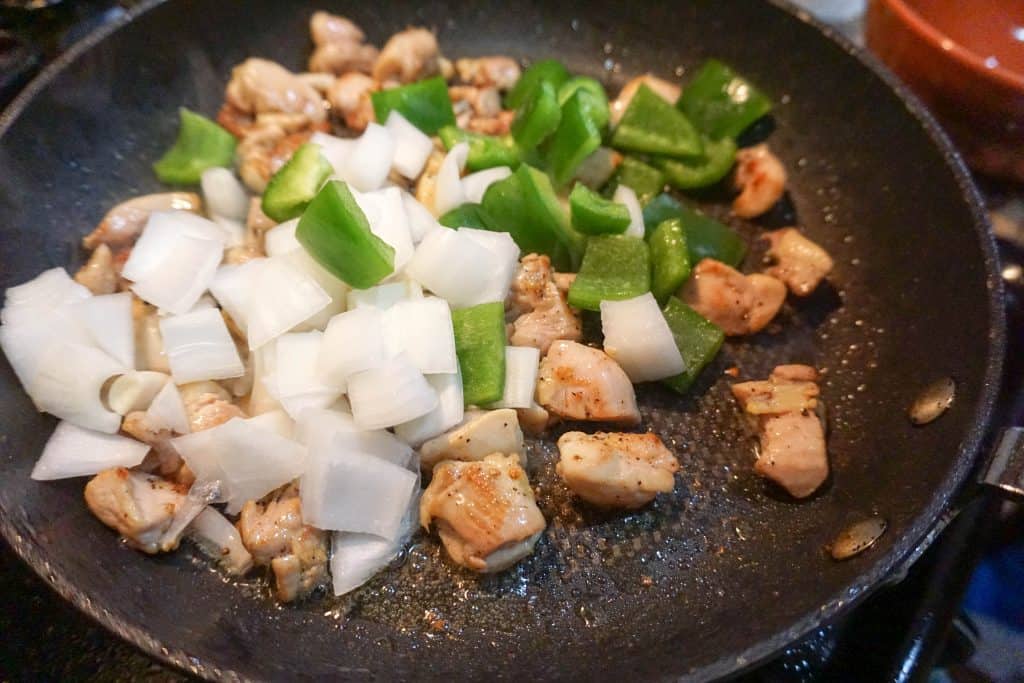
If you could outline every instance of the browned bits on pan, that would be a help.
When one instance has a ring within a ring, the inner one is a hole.
[[[832,543],[830,547],[830,553],[834,560],[844,560],[856,556],[870,547],[881,537],[888,527],[887,521],[880,517],[872,517],[849,526],[841,532]]]
[[[916,425],[925,425],[940,417],[953,403],[955,396],[955,381],[949,377],[945,377],[934,382],[925,387],[910,407],[908,413],[911,422]]]

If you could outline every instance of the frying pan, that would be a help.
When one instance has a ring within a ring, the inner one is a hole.
[[[860,51],[781,5],[734,0],[657,3],[371,3],[195,0],[142,6],[128,23],[82,43],[27,89],[0,121],[0,286],[11,286],[49,267],[80,263],[79,237],[121,198],[160,189],[149,165],[173,139],[178,105],[214,114],[232,65],[254,54],[300,69],[308,53],[307,19],[315,8],[351,16],[377,42],[411,23],[432,26],[449,55],[509,54],[519,58],[558,57],[572,70],[600,77],[614,91],[631,75],[650,70],[667,78],[689,72],[707,56],[721,57],[773,95],[778,105],[770,142],[791,173],[787,206],[757,224],[732,221],[716,192],[698,202],[753,240],[766,226],[797,223],[836,258],[831,283],[806,300],[789,302],[778,325],[754,338],[729,343],[689,396],[680,397],[654,387],[640,391],[644,424],[666,439],[683,463],[675,491],[637,513],[608,515],[573,503],[554,475],[552,441],[530,444],[530,473],[549,526],[535,553],[512,570],[481,578],[451,566],[431,539],[421,536],[393,568],[353,595],[276,607],[261,581],[226,582],[189,548],[154,558],[132,552],[85,510],[81,481],[34,483],[27,476],[55,421],[34,411],[6,366],[0,379],[0,527],[17,552],[63,595],[110,629],[157,658],[209,678],[507,678],[718,677],[749,667],[851,606],[920,551],[972,469],[992,410],[1003,354],[1001,293],[991,239],[975,192],[958,157],[922,107]],[[791,501],[752,472],[753,450],[722,370],[736,365],[744,378],[761,378],[780,362],[805,362],[827,370],[822,392],[829,409],[832,476],[820,492],[805,502]],[[957,381],[957,399],[946,414],[928,427],[912,428],[904,410],[927,382],[949,376]],[[871,549],[843,563],[830,559],[824,548],[847,525],[877,515],[890,527]]]

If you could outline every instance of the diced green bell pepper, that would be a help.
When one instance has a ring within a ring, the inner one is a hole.
[[[651,291],[660,305],[677,291],[690,274],[691,268],[685,230],[681,218],[672,218],[659,223],[648,238],[652,270],[651,283]]]
[[[592,113],[592,97],[585,91],[579,90],[573,94],[562,108],[560,124],[548,144],[546,152],[547,166],[557,186],[563,186],[572,178],[580,164],[601,146],[601,133]]]
[[[701,155],[703,150],[699,134],[682,113],[647,86],[642,84],[637,90],[622,117],[611,138],[611,145],[622,150],[674,157],[689,157]]]
[[[663,384],[680,393],[686,392],[703,368],[711,362],[720,349],[724,339],[722,330],[675,297],[670,297],[663,309],[663,315],[673,335],[686,369],[681,374],[662,380]]]
[[[683,91],[676,105],[699,130],[712,138],[737,137],[755,121],[770,112],[772,108],[772,101],[753,85],[722,62],[712,59],[705,62],[689,84]]]
[[[746,253],[747,246],[743,239],[731,229],[715,220],[682,205],[668,194],[662,194],[651,200],[643,209],[645,226],[649,234],[658,225],[667,219],[680,218],[685,229],[690,263],[694,265],[704,258],[713,258],[734,267],[741,263]]]
[[[437,132],[447,151],[460,142],[466,142],[469,147],[466,168],[469,172],[473,172],[499,166],[508,166],[514,169],[520,164],[522,155],[521,151],[510,135],[498,136],[490,136],[462,129],[455,126],[444,126]]]
[[[455,117],[446,81],[439,76],[396,87],[371,93],[371,100],[377,121],[383,124],[392,110],[396,110],[415,126],[428,135],[432,135],[446,125],[455,125]]]
[[[503,302],[492,302],[452,311],[452,322],[457,356],[462,379],[464,404],[469,405],[485,405],[500,400],[503,395],[505,379],[505,356],[506,334]]]
[[[505,97],[504,103],[505,109],[517,109],[532,97],[534,88],[541,82],[549,82],[556,91],[570,76],[565,66],[556,60],[550,59],[536,62],[524,71],[517,82]]]
[[[543,81],[534,88],[532,97],[525,102],[517,111],[511,127],[511,133],[517,144],[523,150],[533,149],[558,129],[561,113],[554,87],[549,82]]]
[[[267,216],[278,222],[283,222],[299,216],[316,195],[321,186],[333,172],[333,167],[322,155],[318,146],[312,143],[306,143],[299,147],[285,165],[273,175],[268,183],[261,202],[261,208]]]
[[[600,301],[610,301],[634,298],[650,290],[650,257],[648,245],[642,239],[618,235],[593,236],[588,240],[581,267],[568,292],[568,303],[575,307],[591,311],[600,311]]]
[[[588,77],[575,77],[569,79],[559,87],[557,94],[559,105],[564,107],[567,101],[578,91],[582,91],[591,96],[590,107],[591,115],[598,128],[602,129],[608,124],[610,117],[610,111],[606,92],[603,86],[595,79]]]
[[[664,173],[658,169],[634,157],[626,156],[621,161],[611,181],[605,191],[607,195],[611,196],[619,185],[624,185],[634,190],[641,204],[644,204],[665,189],[666,178]]]
[[[612,234],[622,234],[630,224],[630,215],[625,205],[604,198],[581,183],[577,183],[569,196],[570,214],[573,227],[581,233],[589,235]]]
[[[371,232],[366,216],[357,204],[346,183],[339,181],[329,181],[317,194],[303,213],[296,230],[296,238],[313,258],[328,271],[354,288],[365,289],[375,285],[394,271],[394,249]]]
[[[716,140],[704,137],[703,141],[704,153],[701,157],[690,159],[674,159],[666,157],[654,157],[651,163],[662,171],[669,184],[679,189],[698,189],[714,185],[728,174],[735,162],[736,144],[732,138],[727,137]]]
[[[465,203],[446,213],[438,219],[439,223],[444,226],[455,229],[462,227],[466,227],[490,230],[499,230],[498,225],[481,204]]]
[[[229,167],[233,166],[236,140],[229,132],[208,118],[184,108],[179,108],[180,125],[178,136],[174,144],[152,167],[161,182],[173,184],[194,184],[199,182],[202,171],[214,167]]]

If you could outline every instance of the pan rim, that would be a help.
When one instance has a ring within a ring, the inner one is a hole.
[[[974,407],[972,423],[961,441],[955,466],[934,493],[930,504],[915,517],[902,538],[854,581],[820,607],[798,619],[787,628],[740,651],[688,671],[685,676],[696,681],[736,675],[753,668],[817,628],[854,608],[900,567],[917,559],[937,535],[938,525],[951,500],[966,483],[978,460],[983,440],[989,431],[1000,386],[1005,353],[1006,331],[1003,284],[999,272],[996,247],[982,199],[959,152],[922,102],[873,55],[833,28],[784,0],[766,0],[768,6],[812,27],[874,75],[897,96],[940,153],[958,185],[962,199],[967,203],[987,274],[989,332],[985,374],[980,397]],[[15,552],[45,583],[92,620],[153,658],[190,673],[210,680],[241,680],[240,674],[161,642],[147,630],[117,618],[99,602],[77,588],[62,571],[51,566],[38,544],[22,537],[4,510],[0,507],[0,532]],[[0,114],[0,140],[37,95],[82,55],[166,0],[145,0],[114,22],[89,33],[39,73]]]

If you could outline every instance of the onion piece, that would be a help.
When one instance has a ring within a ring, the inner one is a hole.
[[[462,185],[464,194],[467,202],[476,203],[482,202],[483,196],[490,185],[496,182],[503,180],[512,174],[511,168],[506,166],[499,166],[479,171],[468,175],[462,178]]]
[[[403,191],[402,196],[403,206],[406,212],[411,237],[414,244],[418,244],[426,234],[442,227],[436,219],[425,206],[418,201],[409,193]]]
[[[492,273],[485,289],[478,293],[479,302],[503,301],[507,298],[510,286],[519,265],[520,249],[509,233],[483,230],[471,228],[459,228],[458,233],[471,239],[476,243],[488,249],[494,257],[493,263],[495,269]]]
[[[192,521],[189,527],[188,535],[213,559],[219,562],[229,574],[237,576],[245,575],[253,566],[252,557],[242,542],[237,528],[225,517],[212,507],[206,507]]]
[[[454,145],[441,163],[436,179],[434,202],[434,214],[440,216],[461,205],[467,201],[463,186],[460,177],[468,159],[469,147],[465,142]]]
[[[356,423],[363,429],[380,429],[407,422],[431,411],[438,403],[437,394],[428,383],[420,371],[402,354],[377,367],[357,373],[348,378],[348,396]]]
[[[106,409],[101,400],[101,389],[109,378],[124,372],[128,369],[97,348],[74,343],[58,341],[49,345],[40,357],[37,371],[29,384],[30,394],[39,410],[50,413],[78,426],[111,434],[116,432],[120,426],[121,417],[115,413]]]
[[[389,114],[385,123],[385,127],[391,135],[395,143],[394,155],[392,161],[392,167],[403,176],[411,180],[417,179],[433,149],[433,143],[429,137],[417,128],[396,110],[392,110]]]
[[[136,371],[132,370],[115,379],[111,384],[107,393],[107,403],[113,411],[123,416],[130,412],[147,410],[157,395],[171,379],[166,374],[152,371]]]
[[[80,427],[68,421],[61,421],[50,437],[31,473],[32,480],[42,481],[93,475],[112,467],[134,467],[142,462],[149,450],[149,446],[134,439],[114,434],[103,433]]]
[[[242,332],[247,331],[247,311],[250,291],[258,270],[267,260],[263,258],[256,258],[241,264],[230,264],[220,266],[210,284],[209,289],[221,307],[232,319]]]
[[[304,412],[295,423],[295,439],[312,451],[322,451],[328,449],[337,433],[360,431],[351,414],[337,410],[312,408]]]
[[[297,270],[311,277],[330,298],[329,304],[291,329],[297,332],[311,330],[323,330],[331,318],[346,309],[346,300],[351,287],[325,269],[311,257],[305,249],[291,250],[281,257]]]
[[[317,361],[317,368],[325,384],[335,387],[344,388],[353,374],[379,367],[388,361],[383,312],[373,307],[355,308],[331,319],[326,328]]]
[[[613,201],[625,205],[630,215],[630,223],[623,234],[630,237],[643,238],[645,234],[645,227],[642,210],[636,194],[634,190],[624,185],[619,185],[616,190],[613,196]]]
[[[264,249],[267,255],[271,257],[285,254],[303,248],[296,238],[296,233],[299,219],[292,219],[276,226],[267,231],[264,236]]]
[[[509,408],[525,409],[533,407],[540,359],[540,352],[536,347],[505,346],[506,369],[503,398],[489,407],[498,408]]]
[[[451,314],[448,302],[436,297],[427,297],[422,299],[398,302],[384,313],[384,326],[386,341],[391,356],[402,352],[423,374],[444,374],[457,372],[458,368]]]
[[[245,242],[246,230],[244,223],[240,220],[214,215],[210,219],[221,228],[225,242],[224,243],[225,248],[241,246]]]
[[[401,301],[424,298],[422,288],[416,281],[402,279],[397,281],[374,286],[363,290],[354,289],[349,292],[347,297],[349,309],[372,307],[381,310],[386,310]]]
[[[600,308],[605,352],[618,363],[634,383],[657,380],[676,375],[684,371],[685,365],[670,329],[653,295],[648,292],[635,298],[619,301],[601,301]]]
[[[223,379],[242,376],[246,371],[219,309],[207,308],[185,314],[161,319],[159,325],[172,376],[177,384],[206,380]]]
[[[91,336],[97,346],[129,369],[135,366],[135,335],[132,311],[132,295],[128,291],[114,294],[94,296],[73,305],[72,310],[74,314]]]
[[[395,186],[380,190],[363,193],[354,193],[355,200],[366,216],[372,232],[394,249],[393,273],[397,273],[403,268],[412,256],[414,248],[408,224],[408,219],[402,201],[401,190]]]
[[[206,208],[212,215],[240,221],[244,221],[247,217],[249,206],[249,197],[241,183],[230,169],[220,167],[213,167],[201,172],[200,183]]]
[[[325,408],[335,402],[342,392],[340,388],[326,384],[321,380],[324,376],[318,370],[318,360],[324,336],[320,331],[284,334],[276,340],[276,355],[275,388],[277,398],[292,419],[297,419],[306,408]]]
[[[456,373],[427,375],[426,380],[438,394],[438,405],[430,412],[416,419],[395,426],[395,434],[408,444],[416,447],[462,422],[464,415],[464,402],[461,372]]]
[[[274,384],[274,372],[276,364],[276,344],[272,341],[257,350],[250,353],[253,370],[253,384],[248,403],[248,413],[255,416],[270,412],[284,410],[271,389]]]
[[[283,437],[294,441],[296,436],[296,423],[284,410],[272,410],[250,418],[246,418],[247,422],[273,432]]]
[[[64,306],[85,300],[93,296],[89,290],[73,280],[63,268],[53,268],[22,284],[11,287],[6,290],[4,307],[0,314],[0,320],[5,326],[27,324],[37,321],[42,317],[53,313]]]
[[[181,395],[173,381],[167,381],[149,404],[146,412],[153,424],[178,434],[187,434],[190,430],[186,411]]]
[[[352,139],[342,138],[321,132],[314,132],[309,141],[319,146],[321,153],[333,167],[336,175],[344,178],[345,168],[345,161],[349,156],[356,141]]]
[[[485,298],[495,294],[501,287],[499,281],[504,279],[502,260],[486,246],[461,231],[447,230],[432,231],[420,243],[413,258],[408,265],[406,271],[410,278],[422,284],[424,288],[447,300],[453,308],[469,307],[490,300],[501,300]]]
[[[250,349],[256,349],[307,320],[331,304],[331,298],[310,274],[297,270],[285,256],[276,256],[266,260],[254,271],[246,307],[247,332]]]
[[[14,371],[26,392],[32,394],[31,383],[38,371],[43,354],[52,345],[58,343],[74,343],[91,347],[95,346],[92,336],[81,324],[80,320],[73,313],[72,306],[63,306],[47,313],[39,309],[34,310],[30,316],[23,319],[19,318],[16,323],[6,324],[0,327],[0,344]],[[54,330],[60,330],[60,337],[55,337]],[[31,308],[25,307],[20,312],[29,312]]]
[[[371,122],[360,137],[353,142],[344,161],[340,174],[351,186],[363,193],[381,188],[388,175],[395,152],[395,142],[388,130],[380,124]]]

